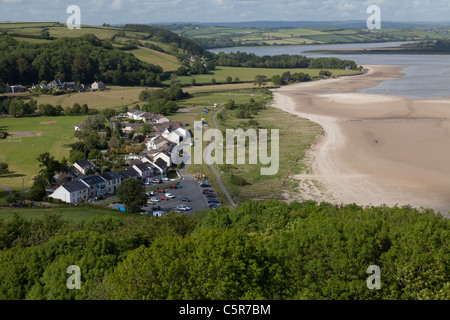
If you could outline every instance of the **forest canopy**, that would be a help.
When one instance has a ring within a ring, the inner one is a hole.
[[[0,35],[0,83],[19,84],[37,84],[44,80],[48,82],[58,78],[63,81],[89,84],[97,80],[112,84],[151,85],[160,84],[158,78],[163,72],[161,67],[145,63],[137,59],[134,55],[115,48],[107,40],[103,41],[90,33],[76,38],[62,38],[43,44],[35,44],[17,41],[8,35]]]
[[[54,213],[46,213],[42,218],[26,219],[18,214],[7,220],[0,219],[0,299],[244,299],[305,299],[368,300],[387,299],[391,300],[450,299],[449,221],[431,211],[420,211],[406,207],[360,207],[356,205],[340,206],[309,201],[288,204],[275,201],[260,202],[246,202],[236,209],[221,208],[191,216],[171,213],[159,218],[136,215],[112,216],[94,216],[80,223],[71,222]],[[67,268],[72,264],[81,268],[81,290],[66,290]],[[381,268],[381,290],[367,289],[367,268],[373,264]],[[61,208],[52,210],[77,210],[77,208]]]

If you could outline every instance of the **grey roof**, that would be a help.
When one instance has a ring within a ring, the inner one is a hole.
[[[104,174],[100,174],[100,177],[104,179],[106,181],[114,180],[115,178],[110,175],[107,173],[102,173]]]
[[[158,158],[155,162],[155,164],[159,167],[164,170],[166,167],[167,169],[167,164],[162,158]]]
[[[120,174],[116,172],[112,171],[108,171],[110,172],[105,172],[114,179],[120,179],[122,178]]]
[[[80,180],[91,186],[98,184],[106,182],[99,176],[95,175],[94,175],[93,175],[86,177]]]
[[[85,168],[94,167],[94,166],[91,162],[86,159],[82,159],[84,160],[77,161],[76,164],[78,164],[80,167]]]
[[[129,168],[120,172],[119,173],[124,180],[130,178],[139,177],[139,173],[131,167],[132,168]]]
[[[144,171],[148,170],[152,168],[150,164],[148,163],[140,162],[142,163],[138,163],[133,166],[136,166],[139,170]]]
[[[75,181],[77,182],[73,182],[63,185],[62,186],[62,187],[71,193],[74,192],[83,190],[88,188],[85,184],[79,181]]]

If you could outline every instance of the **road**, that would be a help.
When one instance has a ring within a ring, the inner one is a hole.
[[[231,205],[234,207],[236,207],[237,206],[233,199],[230,195],[226,188],[222,182],[221,178],[216,168],[212,165],[208,165],[211,170],[213,171],[216,176],[218,183],[223,192],[223,193],[226,197]],[[223,107],[222,107],[214,113],[213,118],[214,127],[217,129],[218,129],[218,124],[217,126],[216,118],[217,114],[223,110]]]

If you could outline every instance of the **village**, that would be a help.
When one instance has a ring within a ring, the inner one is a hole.
[[[183,164],[177,166],[172,162],[171,151],[184,140],[192,137],[192,132],[179,121],[172,121],[163,115],[151,113],[139,110],[133,110],[110,118],[110,123],[116,124],[120,123],[122,131],[134,137],[136,132],[142,131],[144,125],[152,125],[152,137],[146,137],[143,141],[144,150],[140,153],[129,153],[124,157],[126,168],[120,171],[113,171],[101,172],[100,168],[87,159],[82,159],[72,164],[64,175],[64,179],[69,182],[61,184],[54,190],[47,190],[48,196],[56,201],[74,205],[85,203],[101,204],[116,199],[116,192],[122,182],[128,179],[140,179],[146,187],[148,199],[147,203],[142,209],[141,213],[160,216],[170,211],[184,212],[219,208],[221,205],[216,193],[204,178],[204,174],[200,173],[195,177],[186,173],[186,169]],[[125,212],[127,206],[117,201],[113,201],[108,207]],[[75,132],[82,132],[82,124],[74,126]],[[165,188],[171,191],[166,193]]]

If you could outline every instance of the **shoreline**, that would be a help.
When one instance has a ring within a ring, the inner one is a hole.
[[[300,185],[320,184],[320,188],[307,193],[285,195],[287,201],[306,200],[324,201],[337,204],[347,204],[354,203],[364,206],[376,206],[381,205],[396,206],[410,205],[416,208],[431,208],[446,215],[450,208],[450,190],[448,196],[445,191],[450,189],[450,170],[446,168],[450,160],[450,148],[446,147],[450,125],[447,119],[450,115],[450,99],[441,98],[436,99],[409,100],[399,96],[359,93],[360,90],[372,87],[385,80],[405,76],[399,72],[405,67],[399,66],[381,66],[369,65],[367,74],[297,84],[272,90],[274,99],[272,106],[316,123],[322,127],[324,134],[308,152],[311,163],[312,173],[292,176]]]

